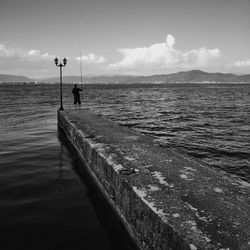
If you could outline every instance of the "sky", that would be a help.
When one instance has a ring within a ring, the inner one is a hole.
[[[53,61],[56,56],[61,62],[65,56],[68,61],[63,70],[63,75],[80,75],[80,65],[82,65],[82,75],[94,74],[111,75],[125,74],[142,75],[165,74],[196,69],[211,72],[250,74],[250,0],[131,0],[9,0],[1,0],[0,7],[0,74],[24,75],[31,78],[44,78],[56,76],[60,73]]]

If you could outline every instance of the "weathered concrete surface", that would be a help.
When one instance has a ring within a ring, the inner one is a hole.
[[[67,110],[58,112],[59,126],[63,129],[89,171],[94,180],[115,210],[116,210],[127,229],[139,247],[144,250],[149,249],[222,249],[234,250],[239,249],[250,249],[250,184],[247,183],[220,171],[211,169],[175,152],[157,147],[151,137],[142,135],[108,120],[84,110]]]

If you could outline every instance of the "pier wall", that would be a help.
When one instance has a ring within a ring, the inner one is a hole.
[[[85,110],[67,110],[58,112],[58,125],[65,133],[68,139],[75,149],[84,166],[106,199],[118,215],[125,228],[139,248],[144,250],[181,249],[179,250],[218,249],[223,250],[250,249],[250,184],[221,171],[212,169],[201,163],[168,149],[161,148],[153,138],[138,133],[128,128]]]

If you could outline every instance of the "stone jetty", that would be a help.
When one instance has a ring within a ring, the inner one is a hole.
[[[119,217],[128,233],[139,248],[143,250],[188,249],[194,250],[207,249],[229,250],[250,249],[250,184],[217,169],[213,169],[204,164],[172,150],[159,147],[158,143],[152,137],[138,133],[106,118],[86,110],[64,110],[58,112],[58,125],[65,133],[69,141],[76,150],[79,157],[94,183]]]

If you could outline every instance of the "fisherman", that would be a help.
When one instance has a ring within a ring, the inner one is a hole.
[[[80,93],[79,92],[83,90],[79,88],[78,89],[76,82],[74,85],[74,89],[73,87],[72,92],[74,96],[74,101],[75,109],[77,109],[77,105],[80,110],[81,105]]]

